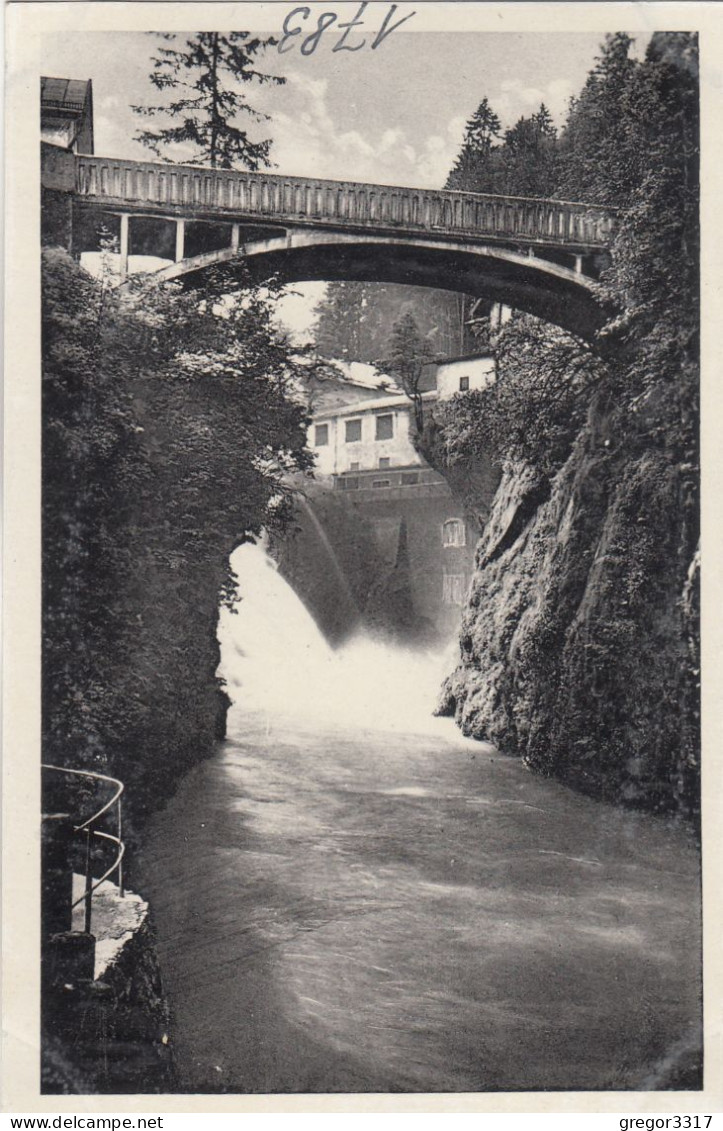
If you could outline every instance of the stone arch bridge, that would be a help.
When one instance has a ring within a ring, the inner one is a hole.
[[[44,144],[42,158],[45,241],[62,243],[76,254],[97,248],[101,223],[118,237],[121,275],[151,267],[160,278],[197,282],[212,265],[242,260],[255,278],[277,274],[287,282],[341,279],[404,283],[457,291],[500,302],[547,319],[584,338],[591,338],[606,318],[594,284],[608,258],[616,221],[614,210],[600,206],[551,200],[487,195],[335,181],[72,154]]]

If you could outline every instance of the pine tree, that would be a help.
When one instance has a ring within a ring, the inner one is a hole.
[[[433,341],[436,355],[454,356],[464,352],[467,341],[464,324],[465,308],[464,296],[451,292],[398,284],[355,282],[331,282],[314,310],[318,317],[314,333],[316,348],[322,357],[374,363],[385,350],[395,323],[405,314],[412,314],[423,336]]]
[[[633,40],[625,32],[606,36],[602,49],[580,95],[573,104],[560,141],[560,166],[557,195],[567,199],[585,200],[625,207],[633,188],[639,184],[645,161],[630,132],[621,128],[621,121],[628,118],[625,106],[626,91],[639,65],[629,57]]]
[[[169,159],[165,150],[170,146],[194,146],[191,161],[222,169],[243,168],[253,171],[269,166],[270,139],[253,141],[247,131],[234,123],[242,113],[256,122],[268,120],[268,116],[252,108],[240,92],[241,85],[253,82],[281,84],[287,81],[282,77],[265,74],[255,68],[255,57],[276,40],[253,37],[246,30],[223,34],[216,32],[199,32],[186,39],[182,49],[161,46],[153,64],[150,80],[157,89],[180,95],[163,104],[151,106],[136,105],[131,108],[140,115],[154,118],[159,115],[178,123],[155,130],[142,130],[135,138],[158,156]],[[176,42],[179,37],[172,33],[158,33],[165,41]]]
[[[315,345],[319,354],[326,358],[353,361],[369,360],[362,345],[366,318],[365,310],[368,300],[369,285],[365,283],[339,281],[328,284],[324,295],[317,304],[314,312],[317,317],[314,333]]]
[[[555,138],[557,133],[552,117],[544,102],[542,102],[538,111],[534,116],[534,120],[538,128],[541,135],[546,137]]]
[[[511,195],[547,197],[554,192],[557,180],[557,133],[550,114],[543,102],[537,113],[527,118],[521,117],[515,125],[505,133],[504,143],[499,154],[502,171],[499,191]]]
[[[495,165],[494,156],[495,142],[501,135],[501,122],[485,97],[467,123],[462,148],[446,184],[447,189],[480,192],[495,192]]]
[[[501,131],[501,124],[499,118],[491,107],[486,96],[466,125],[464,143],[481,153],[489,153],[496,138],[499,138]]]
[[[379,370],[395,378],[413,403],[415,423],[418,435],[422,433],[424,422],[422,391],[422,380],[424,368],[435,356],[427,340],[422,334],[413,315],[407,312],[401,316],[393,326],[390,337],[387,355],[376,363]]]

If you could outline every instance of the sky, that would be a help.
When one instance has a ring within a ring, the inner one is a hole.
[[[273,138],[272,159],[282,173],[441,188],[462,144],[465,123],[486,95],[506,128],[544,101],[560,126],[571,96],[579,92],[599,50],[600,33],[563,33],[399,32],[390,36],[375,52],[320,49],[305,57],[296,49],[280,55],[274,47],[266,50],[260,69],[285,77],[284,86],[247,84],[244,92],[252,105],[270,115],[270,121],[251,127],[252,136]],[[148,121],[131,112],[130,105],[154,103],[159,95],[148,79],[158,39],[144,32],[75,32],[44,37],[42,53],[43,72],[49,76],[93,79],[96,151],[107,156],[149,158],[149,154],[132,137]]]
[[[599,50],[602,33],[432,32],[399,31],[388,36],[377,50],[333,51],[334,35],[311,55],[302,55],[295,45],[285,55],[268,48],[259,64],[261,70],[285,77],[285,84],[245,84],[244,93],[251,105],[270,116],[266,122],[248,125],[252,138],[272,138],[271,160],[283,174],[437,188],[442,187],[460,149],[466,122],[486,95],[505,128],[545,103],[559,127],[563,123],[570,97],[579,92]],[[105,156],[153,159],[133,137],[140,128],[153,128],[154,120],[132,113],[132,104],[156,104],[159,94],[148,79],[159,38],[144,32],[75,32],[44,36],[41,58],[42,73],[50,76],[93,80],[95,151]],[[309,295],[317,299],[324,286],[305,284],[296,288],[305,297],[289,299],[287,305],[290,322],[309,323]],[[190,160],[190,154],[179,149],[168,156],[176,160]],[[639,38],[635,48],[641,52],[646,44]],[[375,12],[369,30],[377,31]]]

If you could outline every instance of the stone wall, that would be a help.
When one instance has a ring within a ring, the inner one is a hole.
[[[337,644],[356,630],[365,629],[392,640],[417,645],[427,645],[450,639],[457,630],[461,610],[460,604],[472,574],[474,548],[479,527],[444,481],[435,476],[434,484],[395,489],[340,491],[316,483],[303,487],[307,502],[297,510],[297,529],[273,548],[283,574],[307,607],[328,639]],[[465,545],[444,545],[443,526],[448,519],[462,519],[466,534]],[[444,577],[459,578],[453,589]],[[490,489],[484,509],[488,508],[495,488]]]

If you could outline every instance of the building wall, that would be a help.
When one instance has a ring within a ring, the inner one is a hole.
[[[451,637],[458,627],[462,605],[471,580],[477,533],[466,521],[446,482],[434,473],[429,472],[424,476],[435,477],[431,482],[401,489],[363,489],[345,492],[345,499],[373,531],[376,551],[390,574],[397,558],[402,525],[404,524],[408,554],[410,595],[419,626],[428,625],[430,639]],[[446,544],[445,528],[451,519],[460,533],[456,545]]]
[[[446,362],[440,363],[437,369],[437,390],[440,398],[450,397],[462,391],[466,391],[464,387],[464,378],[466,378],[467,390],[471,391],[487,387],[495,381],[495,362],[493,357],[472,357],[451,360]]]
[[[410,403],[406,398],[390,397],[387,401],[378,399],[348,405],[334,411],[320,412],[315,416],[309,432],[309,444],[316,456],[318,472],[323,475],[336,475],[358,471],[372,471],[380,468],[380,460],[389,460],[388,467],[423,466],[423,461],[413,446],[410,433]],[[378,439],[378,417],[391,418],[391,437]],[[347,422],[358,422],[360,440],[347,440]]]
[[[349,515],[357,515],[374,566],[369,601],[360,608],[368,628],[408,633],[410,642],[447,638],[456,631],[472,573],[478,529],[453,494],[447,480],[429,467],[415,449],[412,439],[412,403],[400,394],[379,396],[378,390],[375,398],[342,404],[315,404],[308,442],[316,457],[319,477],[343,503]],[[432,367],[432,388],[423,395],[430,408],[437,398],[459,394],[461,378],[470,391],[488,386],[496,379],[494,358],[474,356],[449,360]],[[400,607],[392,597],[408,593],[408,603],[401,606],[409,623],[397,624]],[[380,438],[378,431],[379,418],[391,418],[391,434]],[[347,425],[356,423],[360,438],[347,440]],[[490,486],[488,503],[495,490]]]

